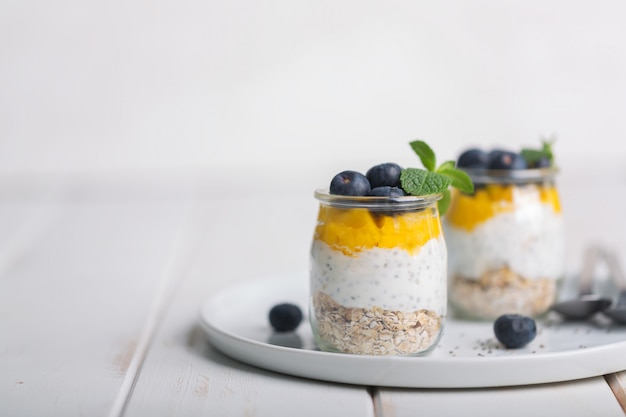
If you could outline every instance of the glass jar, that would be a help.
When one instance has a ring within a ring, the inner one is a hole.
[[[321,202],[310,253],[310,322],[318,347],[324,351],[369,355],[424,355],[435,347],[441,335],[447,308],[447,252],[437,205],[440,195],[421,197],[352,197],[333,195],[317,190],[314,196]]]
[[[465,318],[491,320],[503,314],[515,313],[535,317],[545,314],[557,297],[558,285],[564,276],[565,266],[565,247],[564,224],[559,198],[555,182],[556,169],[551,168],[504,171],[465,169],[475,183],[475,192],[471,195],[453,191],[451,204],[443,221],[445,235],[449,251],[449,300],[455,315]]]

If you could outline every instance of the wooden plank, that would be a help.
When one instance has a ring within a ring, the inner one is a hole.
[[[0,202],[0,281],[4,275],[4,271],[18,262],[20,257],[38,240],[57,219],[63,211],[63,204],[55,201],[5,201]]]
[[[47,415],[107,415],[119,394],[138,341],[185,210],[185,203],[169,201],[123,201],[74,199],[66,204],[61,215],[40,234],[29,240],[3,270],[0,282],[0,415],[14,416]]]
[[[196,324],[199,307],[205,298],[221,287],[248,279],[305,270],[316,207],[306,195],[296,199],[247,198],[243,197],[217,200],[199,205],[191,223],[199,235],[193,238],[198,242],[187,246],[197,254],[182,257],[194,262],[179,279],[181,284],[149,351],[141,373],[124,414],[130,417],[146,415],[247,415],[317,415],[351,412],[357,415],[370,415],[371,402],[364,388],[314,382],[259,370],[234,361],[212,349],[206,342]],[[376,415],[415,415],[415,410],[426,410],[436,415],[451,415],[465,409],[468,415],[500,415],[512,405],[516,412],[528,414],[528,404],[539,404],[539,410],[551,415],[588,415],[590,405],[594,410],[607,411],[605,415],[618,415],[619,406],[601,377],[565,384],[481,390],[376,390]],[[497,405],[483,407],[490,400]]]
[[[238,281],[306,268],[308,261],[307,254],[314,225],[316,205],[309,200],[273,199],[237,199],[200,203],[195,211],[193,226],[195,244],[188,246],[195,254],[179,257],[192,262],[188,268],[178,268],[186,275],[179,277],[181,284],[156,335],[142,368],[140,376],[123,415],[129,417],[149,415],[153,417],[175,415],[196,416],[205,415],[228,416],[232,415],[277,416],[312,416],[335,415],[362,417],[373,416],[372,400],[365,387],[327,383],[282,375],[248,366],[231,359],[212,348],[198,325],[199,310],[204,300],[217,289]]]
[[[593,415],[623,417],[624,413],[602,376],[572,382],[514,387],[485,389],[425,390],[391,389],[379,389],[374,394],[376,417],[404,417],[422,415],[447,417],[453,415],[489,417],[490,416],[525,417],[529,415],[559,417],[587,417]]]
[[[605,378],[610,387],[625,413],[626,413],[626,371],[616,373],[607,375],[606,374]]]

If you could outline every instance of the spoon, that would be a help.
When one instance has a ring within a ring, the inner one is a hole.
[[[615,254],[611,252],[606,252],[604,255],[610,271],[610,275],[619,290],[619,294],[614,304],[607,306],[603,309],[603,313],[617,322],[621,324],[626,324],[626,278],[617,258]]]
[[[594,272],[600,253],[600,249],[596,247],[589,247],[586,251],[579,282],[579,295],[576,299],[559,302],[551,306],[551,310],[555,311],[568,320],[581,321],[588,319],[595,314],[611,305],[611,300],[592,293],[592,280]],[[626,317],[626,304],[625,306],[625,319]]]

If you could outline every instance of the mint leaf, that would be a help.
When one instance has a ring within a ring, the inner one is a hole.
[[[423,165],[427,170],[432,172],[435,171],[436,164],[436,160],[435,155],[432,149],[424,141],[416,140],[409,143],[411,147],[420,159]]]
[[[410,195],[419,196],[442,193],[448,188],[452,181],[446,176],[441,175],[437,173],[415,168],[407,168],[402,170],[400,178],[402,188]]]
[[[456,163],[455,162],[454,160],[450,160],[443,163],[437,168],[435,172],[442,173],[440,172],[451,168],[455,168]]]
[[[546,154],[549,159],[551,165],[555,164],[554,163],[554,156],[552,148],[552,146],[555,140],[553,139],[551,140],[543,140],[542,149],[542,151]]]
[[[438,209],[440,216],[443,216],[447,211],[450,205],[451,201],[451,194],[450,189],[446,189],[443,193],[441,199],[437,201],[438,205]]]
[[[526,160],[529,165],[533,165],[541,159],[546,157],[550,161],[550,165],[553,165],[554,161],[554,155],[552,150],[552,146],[555,140],[543,140],[541,149],[523,148],[521,152],[522,157]]]
[[[551,155],[543,150],[530,149],[526,148],[521,150],[522,157],[526,160],[529,165],[532,165],[537,162],[542,158],[546,157],[551,159]]]
[[[471,179],[467,173],[463,171],[453,167],[450,168],[449,165],[444,164],[438,168],[437,173],[446,177],[451,181],[451,185],[456,188],[465,193],[470,194],[474,193],[474,185]]]

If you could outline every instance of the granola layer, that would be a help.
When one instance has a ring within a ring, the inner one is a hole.
[[[318,291],[313,296],[312,302],[318,340],[323,350],[333,350],[345,353],[373,355],[414,355],[422,353],[435,346],[440,336],[441,327],[443,318],[428,310],[422,310],[411,312],[388,310],[376,307],[370,308],[347,308],[340,305],[324,292]]]
[[[531,316],[538,316],[545,313],[556,299],[557,291],[557,281],[551,278],[535,279],[527,279],[515,273],[507,267],[485,272],[479,279],[470,279],[458,274],[452,277],[449,292],[451,304],[461,315],[473,318],[492,319],[504,314],[516,313]]]

